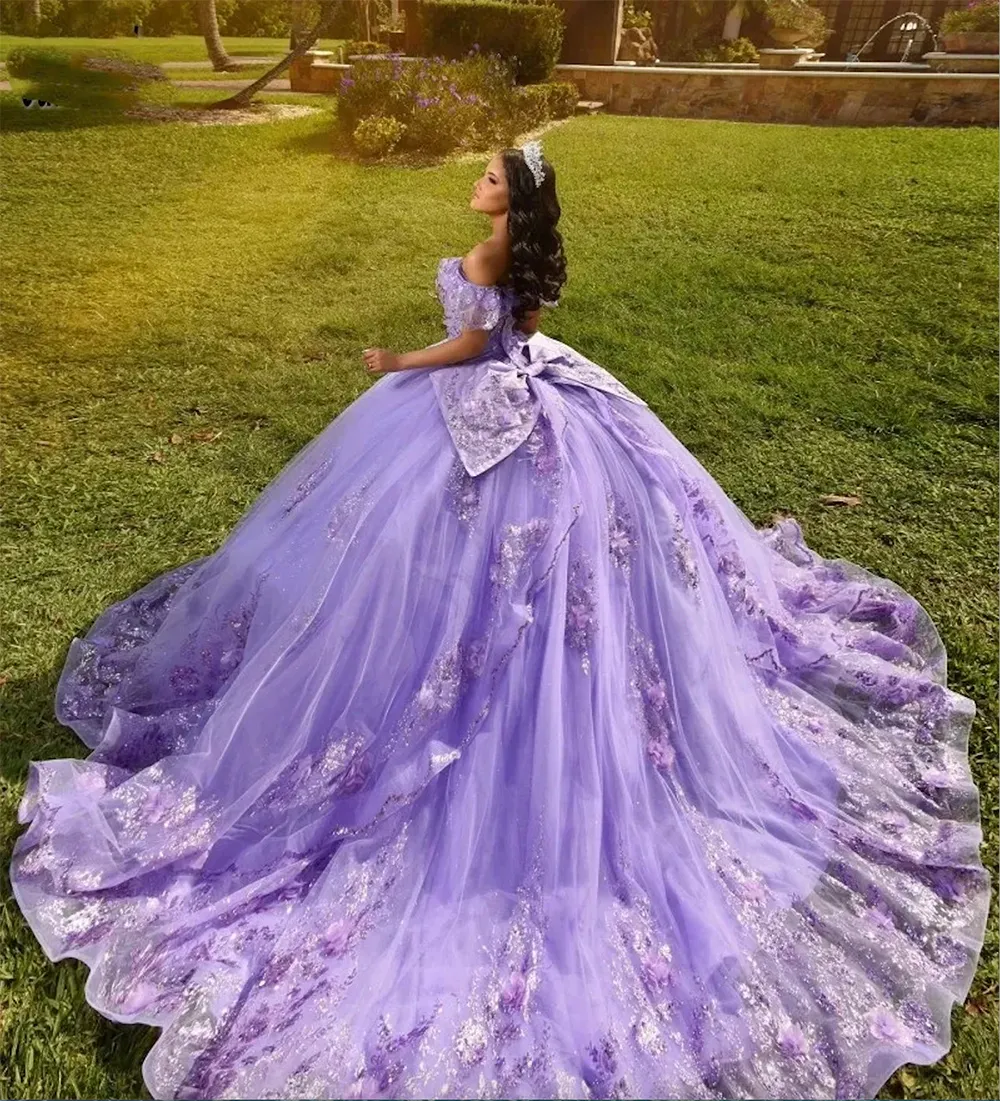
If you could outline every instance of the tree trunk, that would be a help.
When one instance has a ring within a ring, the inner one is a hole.
[[[290,0],[290,28],[289,51],[293,51],[307,31],[303,9],[305,0]]]
[[[744,5],[741,0],[737,0],[728,11],[726,18],[722,34],[722,41],[734,41],[739,37],[744,11]]]
[[[198,0],[197,9],[200,30],[204,37],[207,49],[214,71],[237,71],[239,66],[227,53],[222,41],[218,26],[216,7],[216,0]]]
[[[246,108],[255,94],[276,78],[290,66],[292,62],[309,50],[319,38],[328,32],[340,5],[345,0],[320,0],[320,14],[316,25],[299,40],[294,50],[262,76],[232,96],[207,106],[211,108],[225,110]]]
[[[41,0],[31,0],[30,15],[30,34],[33,36],[38,36],[40,32],[40,26],[42,17],[41,10]]]

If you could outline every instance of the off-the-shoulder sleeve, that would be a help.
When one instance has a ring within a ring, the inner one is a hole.
[[[495,286],[483,286],[463,281],[459,286],[454,312],[455,319],[462,329],[475,329],[490,330],[499,323],[503,315],[503,301],[501,292]]]

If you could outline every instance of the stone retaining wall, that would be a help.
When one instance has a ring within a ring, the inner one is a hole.
[[[574,81],[582,99],[602,101],[609,113],[748,121],[867,126],[888,125],[996,126],[1000,120],[998,101],[1000,75],[993,73],[894,73],[776,70],[715,71],[696,68],[558,65],[552,79]]]
[[[608,113],[745,121],[867,126],[902,125],[996,127],[1000,122],[1000,73],[808,71],[808,63],[784,70],[747,68],[738,70],[610,65],[556,65],[552,79],[575,82],[581,99],[603,102]],[[306,55],[291,65],[291,90],[335,93],[350,66]]]

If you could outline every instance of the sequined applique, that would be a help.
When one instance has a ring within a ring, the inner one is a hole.
[[[657,770],[667,774],[672,770],[676,760],[676,752],[673,741],[676,730],[675,706],[670,689],[657,660],[652,640],[643,635],[633,623],[630,632],[631,667],[630,686],[640,703],[643,726],[645,732],[647,756]]]
[[[588,651],[597,631],[595,570],[584,552],[571,562],[568,579],[566,603],[565,637],[567,644],[581,653],[581,667],[586,675],[591,671],[590,655]]]
[[[588,1061],[583,1068],[583,1077],[590,1092],[590,1096],[596,1098],[621,1099],[631,1097],[626,1080],[618,1074],[618,1042],[609,1032],[587,1047]]]
[[[85,638],[73,639],[57,689],[55,711],[61,723],[75,728],[86,743],[93,745],[103,732],[104,718],[108,707],[114,701],[116,688],[128,675],[146,645],[160,629],[179,593],[193,580],[208,559],[200,558],[162,575],[134,594],[108,608],[94,621]]]
[[[493,330],[513,305],[513,298],[508,289],[497,285],[482,285],[473,283],[462,274],[460,257],[448,257],[439,262],[436,283],[437,294],[444,310],[445,325],[449,338],[457,336],[465,329]]]
[[[446,501],[449,508],[465,526],[472,527],[479,514],[481,503],[481,483],[467,472],[460,458],[456,457],[452,462],[446,482]]]
[[[540,410],[538,418],[532,431],[523,444],[523,450],[530,458],[536,482],[552,499],[557,498],[563,486],[563,467],[558,440],[550,416]]]
[[[422,685],[417,695],[417,701],[420,707],[426,711],[443,713],[449,711],[455,706],[462,682],[463,663],[462,648],[457,646],[436,661],[431,672]]]
[[[495,369],[487,363],[477,365],[433,368],[430,373],[441,411],[457,451],[470,475],[477,476],[517,450],[530,435],[539,413],[538,401],[518,387],[509,385],[516,372]]]
[[[504,527],[503,536],[490,567],[490,578],[498,586],[508,588],[513,585],[523,566],[541,549],[551,530],[551,523],[546,517],[536,517],[523,524],[509,523]]]
[[[608,531],[608,550],[612,563],[628,576],[630,572],[631,560],[638,544],[638,538],[636,526],[631,514],[617,494],[609,491],[606,496]]]
[[[304,478],[300,481],[291,497],[282,510],[282,515],[286,515],[309,495],[336,459],[336,452],[328,455]]]
[[[375,475],[371,475],[362,486],[347,494],[337,503],[327,523],[327,536],[332,544],[344,547],[349,542],[352,535],[351,524],[357,517],[375,480]]]
[[[698,588],[699,576],[692,545],[684,529],[683,519],[679,513],[675,513],[673,517],[673,532],[671,537],[674,561],[680,576],[688,587],[693,590]]]
[[[365,1056],[364,1063],[353,1086],[348,1089],[346,1096],[350,1098],[368,1098],[374,1093],[384,1093],[398,1081],[405,1069],[403,1058],[416,1048],[429,1029],[438,1011],[438,1007],[427,1015],[413,1028],[402,1034],[394,1035],[384,1015],[380,1020],[376,1037],[365,1045]]]

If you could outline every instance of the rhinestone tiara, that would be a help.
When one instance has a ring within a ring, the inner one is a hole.
[[[521,147],[521,151],[526,163],[531,171],[535,181],[536,187],[540,186],[544,178],[544,170],[541,161],[542,150],[540,142],[536,140],[530,141]]]

